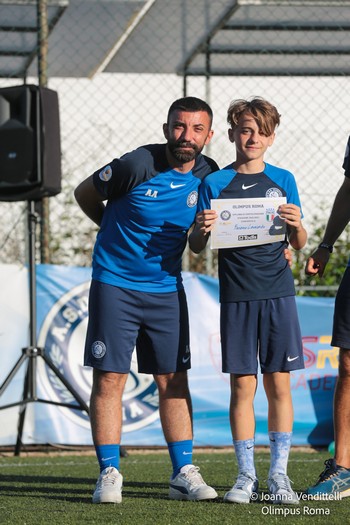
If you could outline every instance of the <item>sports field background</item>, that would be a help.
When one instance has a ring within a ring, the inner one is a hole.
[[[216,17],[239,4],[233,0],[130,0],[125,2],[106,0],[50,1],[50,13],[59,4],[65,10],[49,36],[44,81],[59,94],[62,155],[62,194],[47,200],[41,214],[40,228],[43,235],[38,243],[38,261],[49,264],[89,266],[96,229],[78,213],[73,197],[73,188],[94,169],[140,144],[163,141],[162,128],[170,102],[184,95],[184,78],[181,67],[199,42],[205,42],[205,31],[215,26]],[[318,225],[325,219],[343,176],[341,166],[350,122],[348,52],[349,48],[349,1],[302,2],[265,0],[261,16],[250,16],[258,2],[246,0],[242,3],[247,28],[218,34],[218,44],[230,34],[238,36],[234,53],[226,56],[232,74],[204,74],[187,78],[187,94],[206,98],[215,111],[213,145],[206,151],[223,166],[232,160],[232,146],[227,139],[226,110],[231,99],[261,95],[275,103],[282,117],[276,140],[267,160],[291,170],[296,176],[307,226],[315,216]],[[92,506],[91,496],[98,473],[96,458],[84,455],[23,454],[18,458],[0,452],[0,524],[12,525],[105,524],[170,525],[273,524],[287,518],[287,524],[348,523],[348,502],[308,502],[298,515],[283,515],[268,505],[256,504],[242,507],[223,504],[222,497],[233,481],[235,466],[232,452],[212,451],[195,455],[195,463],[199,465],[206,481],[219,490],[219,500],[211,503],[174,502],[167,499],[170,463],[166,453],[140,454],[130,451],[129,457],[122,460],[122,472],[125,478],[124,499],[121,506]],[[35,60],[27,61],[26,51],[36,53],[37,2],[0,0],[3,52],[0,88],[40,81]],[[1,263],[26,264],[25,202],[0,202]],[[289,473],[297,493],[316,479],[329,453],[292,450],[289,466]],[[263,65],[268,55],[274,57],[275,69],[264,75],[234,69],[239,59],[250,64],[254,48],[258,50],[258,61]],[[268,469],[268,452],[257,453],[257,463],[263,491]],[[132,34],[125,35],[144,7],[150,8]],[[297,56],[301,61],[293,74],[280,75],[282,67],[291,67]],[[203,271],[213,276],[215,270],[208,251]],[[111,50],[125,38],[126,46],[119,47],[110,63],[105,61]],[[28,66],[22,76],[9,69],[24,61]],[[288,24],[300,20],[293,38],[288,37]],[[185,270],[191,270],[191,258],[185,258]],[[258,40],[262,32],[264,36],[264,46]],[[308,5],[308,14],[304,16],[303,5]],[[311,32],[303,32],[304,26],[311,26]],[[151,35],[157,44],[150,46]],[[267,27],[259,31],[262,22]],[[16,28],[21,30],[16,40]]]
[[[0,0],[2,23],[0,58],[0,88],[21,84],[45,82],[49,88],[57,91],[59,100],[62,156],[62,193],[47,200],[43,210],[37,209],[42,219],[38,228],[45,233],[38,241],[38,256],[41,263],[89,266],[96,230],[88,219],[78,212],[72,189],[94,171],[114,158],[142,144],[164,141],[162,130],[169,104],[185,94],[205,98],[214,109],[214,138],[205,152],[214,157],[221,167],[232,161],[233,147],[227,137],[226,112],[231,99],[262,95],[276,105],[282,117],[274,145],[269,151],[266,160],[290,170],[296,176],[307,227],[316,215],[321,222],[327,213],[343,175],[341,166],[349,130],[350,107],[347,101],[349,86],[350,13],[348,0],[325,0],[321,2],[277,0],[258,1],[254,0],[103,0],[19,1]],[[23,203],[0,202],[1,217],[0,234],[1,242],[0,263],[24,263],[26,255]],[[37,5],[49,5],[48,18],[52,22],[40,74],[36,57],[41,41],[36,31]],[[185,257],[183,269],[216,275],[209,250],[199,269],[198,258]],[[205,51],[209,35],[212,52],[206,63]],[[191,75],[184,76],[185,63],[191,58]],[[25,74],[19,75],[20,66],[24,66]]]
[[[260,484],[259,492],[264,501],[247,505],[224,504],[222,497],[231,486],[237,471],[233,450],[225,449],[202,449],[194,452],[194,463],[199,466],[205,481],[217,490],[220,498],[211,502],[194,502],[172,501],[168,499],[168,482],[171,472],[170,461],[166,450],[128,450],[128,457],[121,459],[121,471],[124,477],[123,500],[120,505],[92,505],[91,498],[98,474],[97,463],[93,453],[63,452],[23,453],[21,458],[2,453],[0,457],[0,524],[9,525],[83,525],[87,524],[124,525],[213,525],[268,524],[281,523],[286,518],[288,525],[316,524],[320,523],[344,524],[348,522],[348,500],[315,502],[304,500],[297,506],[271,505],[267,499],[266,482],[269,465],[269,452],[267,448],[258,448],[256,454],[256,466]],[[328,451],[317,451],[310,449],[291,449],[288,472],[293,484],[293,488],[302,499],[302,491],[316,480],[323,467],[323,461],[329,457]]]

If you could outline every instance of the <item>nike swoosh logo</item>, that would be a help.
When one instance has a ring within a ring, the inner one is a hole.
[[[191,356],[190,355],[186,357],[184,357],[183,356],[182,361],[184,364],[188,362],[189,361]]]
[[[190,455],[193,453],[191,452],[185,452],[184,450],[183,455]]]
[[[185,186],[185,184],[175,184],[172,182],[171,181],[170,187],[173,189]]]
[[[289,362],[291,362],[299,358],[299,356],[293,357],[293,358],[289,356],[287,358],[288,363]]]
[[[255,184],[245,186],[247,185],[244,184],[242,185],[242,189],[245,190],[246,190],[253,187],[259,183],[255,183]]]
[[[102,461],[106,461],[116,458],[116,456],[110,456],[112,457],[102,458],[101,459]]]

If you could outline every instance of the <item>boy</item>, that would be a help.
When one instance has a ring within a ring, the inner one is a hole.
[[[258,482],[254,462],[254,440],[255,424],[253,403],[257,385],[258,355],[268,404],[268,422],[271,456],[268,484],[271,500],[280,503],[300,503],[292,489],[287,474],[287,465],[291,442],[293,415],[289,371],[304,368],[301,336],[296,307],[294,283],[290,267],[283,254],[288,240],[254,246],[219,249],[219,271],[221,314],[221,336],[223,372],[230,373],[231,392],[230,411],[230,423],[239,472],[237,481],[224,497],[224,501],[232,503],[249,503],[253,494],[258,492]],[[237,100],[232,102],[228,110],[227,119],[231,127],[228,131],[229,139],[236,147],[236,160],[224,169],[209,175],[203,182],[200,189],[199,204],[195,227],[190,237],[190,248],[198,254],[205,246],[217,217],[216,211],[210,209],[210,199],[286,197],[287,203],[280,206],[278,210],[279,215],[286,223],[288,239],[292,247],[299,250],[306,244],[307,234],[301,223],[301,208],[295,180],[291,173],[264,162],[265,152],[274,142],[276,128],[280,121],[280,116],[274,106],[259,96],[250,100]]]

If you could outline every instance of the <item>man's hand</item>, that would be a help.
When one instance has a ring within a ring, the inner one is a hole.
[[[321,278],[322,277],[330,256],[330,254],[328,250],[324,248],[318,248],[308,259],[306,264],[305,271],[307,275],[314,275],[318,274]]]
[[[292,251],[287,248],[285,248],[284,251],[284,255],[286,260],[287,260],[290,267],[292,266],[293,258]]]

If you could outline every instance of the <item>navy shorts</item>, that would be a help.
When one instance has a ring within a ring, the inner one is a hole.
[[[333,326],[333,331],[331,345],[341,348],[350,349],[350,268],[348,267],[345,271],[336,296],[335,303]]]
[[[184,290],[170,293],[147,293],[117,287],[92,280],[89,297],[89,317],[85,348],[84,365],[106,371],[125,373],[130,371],[132,355],[135,348],[137,353],[138,369],[139,373],[160,374],[170,373],[190,369],[190,357],[188,311],[186,297]]]
[[[262,373],[290,371],[304,368],[303,350],[301,334],[296,305],[295,296],[281,298],[242,302],[222,303],[220,320],[221,328],[222,362],[222,368],[223,372],[241,375],[257,374],[259,360]]]

